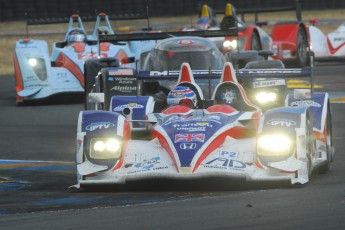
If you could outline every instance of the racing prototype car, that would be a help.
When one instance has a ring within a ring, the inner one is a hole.
[[[109,103],[108,110],[95,110],[81,111],[78,119],[76,147],[77,183],[74,187],[78,188],[106,184],[121,184],[131,181],[147,179],[196,179],[200,178],[211,179],[216,177],[229,178],[240,178],[257,181],[266,180],[272,181],[285,180],[295,183],[303,184],[309,181],[312,172],[318,168],[321,172],[327,172],[334,155],[334,149],[332,143],[331,112],[327,93],[298,90],[293,94],[287,96],[285,106],[263,112],[248,100],[244,88],[237,82],[237,76],[260,77],[275,74],[294,76],[308,70],[293,69],[257,70],[241,70],[236,74],[231,62],[226,62],[222,71],[220,81],[209,98],[205,97],[198,83],[201,80],[193,75],[206,75],[197,71],[192,72],[188,63],[183,63],[178,74],[178,79],[168,97],[170,106],[154,113],[157,106],[153,97],[148,95],[142,95],[136,81],[171,80],[176,78],[175,71],[158,74],[157,72],[136,73],[134,69],[120,67],[103,69],[108,72],[102,82],[105,88],[117,90],[121,93],[111,97],[110,101],[106,99],[105,93],[93,93],[95,104]],[[151,138],[137,139],[135,133],[146,130]],[[220,73],[214,73],[203,77],[207,79]]]
[[[64,93],[84,93],[84,62],[88,59],[95,59],[99,57],[115,57],[124,64],[130,58],[135,56],[130,49],[127,43],[112,44],[108,43],[103,43],[99,44],[94,34],[97,32],[107,34],[113,34],[107,15],[101,12],[97,17],[97,19],[93,35],[87,36],[81,18],[76,14],[72,15],[69,19],[68,29],[66,33],[64,41],[54,43],[52,49],[52,53],[50,57],[47,42],[42,40],[36,40],[27,38],[17,41],[14,50],[14,63],[16,87],[16,104],[23,104],[26,102],[47,98],[53,95]],[[61,21],[48,21],[45,23],[61,23]],[[37,24],[36,21],[28,21],[27,24]],[[105,21],[106,25],[100,25],[100,21]]]
[[[238,37],[234,36],[225,37],[220,44],[219,39],[215,40],[219,49],[225,53],[230,51],[257,50],[269,50],[273,51],[272,59],[284,61],[284,64],[290,67],[303,67],[309,65],[309,58],[310,40],[307,26],[302,22],[301,13],[301,7],[299,1],[296,1],[296,6],[288,7],[282,7],[258,9],[238,10],[237,13],[241,14],[241,17],[237,15],[234,7],[231,3],[226,4],[225,12],[222,10],[214,10],[213,13],[225,13],[221,22],[213,23],[217,27],[212,27],[210,22],[214,22],[214,14],[209,12],[208,13],[209,7],[206,5],[203,6],[202,13],[197,25],[195,28],[185,28],[185,30],[198,29],[204,30],[206,29],[211,30],[218,29],[225,30],[237,26],[239,31]],[[271,12],[289,11],[291,10],[295,10],[297,19],[296,21],[282,21],[272,26],[271,37],[262,29],[262,26],[269,24],[265,21],[258,21],[258,13]],[[252,25],[246,23],[243,16],[250,13],[255,14],[255,23]]]
[[[343,23],[334,31],[326,35],[318,28],[315,25],[317,21],[312,19],[312,25],[308,25],[310,35],[311,45],[311,49],[315,54],[315,61],[345,61],[345,23]]]

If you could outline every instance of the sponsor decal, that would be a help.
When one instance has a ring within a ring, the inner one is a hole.
[[[176,134],[175,137],[175,143],[182,142],[204,142],[205,136],[205,134],[201,133],[183,133],[181,134]]]
[[[134,75],[133,70],[134,69],[109,69],[108,72],[110,76],[129,76]]]
[[[283,50],[283,58],[287,58],[291,57],[291,50]]]
[[[221,93],[220,98],[223,102],[229,104],[233,103],[236,98],[237,98],[236,93],[236,91],[232,89],[232,90],[229,91],[227,90]]]
[[[80,150],[83,143],[84,142],[80,139],[77,139],[77,144],[76,151],[79,152],[79,150]]]
[[[199,132],[204,132],[206,131],[206,127],[213,127],[207,122],[197,122],[197,123],[179,124],[174,124],[173,127],[174,128],[178,131]]]
[[[133,164],[133,168],[134,167],[138,169],[151,170],[154,166],[156,164],[160,163],[160,157],[155,157],[148,160],[144,160],[143,162],[139,163]]]
[[[120,76],[116,77],[108,77],[108,81],[111,82],[115,82],[115,81],[119,84],[134,84],[136,82],[136,78],[125,77],[123,76]]]
[[[123,111],[123,109],[128,108],[133,109],[137,109],[144,108],[144,106],[136,103],[130,103],[128,104],[120,105],[114,108],[113,111]]]
[[[125,92],[130,91],[128,92],[135,91],[136,91],[137,87],[135,86],[115,86],[113,87],[109,90],[114,91],[120,91]]]
[[[151,71],[149,72],[150,76],[177,76],[179,75],[179,71],[177,70],[175,71]],[[206,71],[200,70],[196,70],[198,71],[192,70],[193,75],[201,75],[218,74],[222,74],[222,70],[218,71],[215,70],[210,72],[211,71],[205,70]]]
[[[178,131],[182,131],[195,132],[204,132],[206,131],[206,127],[180,127],[175,129]]]
[[[302,72],[301,70],[297,69],[293,70],[295,69],[287,70],[289,69],[286,69],[282,70],[251,70],[246,73],[253,74],[301,74]],[[241,74],[241,70],[239,70],[240,72]]]
[[[292,120],[288,119],[272,119],[268,121],[267,124],[274,126],[284,126],[288,127],[295,126],[296,124],[296,122]]]
[[[334,41],[345,41],[345,37],[334,37]]]
[[[86,126],[85,130],[87,131],[91,131],[103,129],[107,129],[107,128],[115,126],[115,124],[110,122],[95,122],[97,123],[92,123],[87,126]]]
[[[78,54],[78,59],[80,59],[78,60],[83,59],[98,58],[98,52],[93,52],[89,53],[86,53]],[[103,57],[107,57],[107,54],[102,54]]]
[[[230,158],[238,158],[239,153],[237,152],[226,151],[222,151],[220,154],[220,156]]]
[[[194,43],[190,40],[182,40],[178,42],[180,43],[178,44],[185,45],[193,44]]]
[[[309,107],[307,108],[311,107],[321,107],[321,104],[318,103],[311,100],[306,100],[302,101],[295,101],[290,104],[293,106]]]
[[[127,166],[129,167],[133,167],[137,170],[129,172],[128,173],[130,174],[144,172],[158,170],[162,170],[168,168],[168,166],[163,166],[155,167],[156,165],[161,163],[160,161],[160,157],[155,157],[148,160],[144,160],[143,162],[134,164],[132,165]]]
[[[262,87],[271,86],[286,85],[284,79],[279,79],[275,80],[269,80],[261,81],[253,82],[253,87],[256,88]]]
[[[180,145],[180,149],[183,150],[191,150],[196,148],[196,143],[181,143]]]
[[[306,146],[306,136],[305,135],[301,135],[297,137],[299,138],[298,139],[300,143],[302,148],[304,149]]]
[[[218,157],[208,162],[203,166],[207,168],[223,169],[242,170],[243,170],[246,168],[246,164],[242,162],[237,160],[220,157]]]

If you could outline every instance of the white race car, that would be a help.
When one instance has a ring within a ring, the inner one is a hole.
[[[310,39],[311,43],[311,49],[315,54],[315,61],[345,61],[345,23],[343,23],[334,31],[326,35],[318,28],[316,26],[312,25],[309,26]]]

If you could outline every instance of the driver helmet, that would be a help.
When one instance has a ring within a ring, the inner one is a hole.
[[[111,33],[111,32],[107,26],[100,26],[99,28],[98,26],[98,31],[99,35],[107,35]]]
[[[229,105],[234,105],[236,102],[237,97],[236,92],[234,89],[229,89],[231,90],[226,90],[223,92],[222,92],[220,96],[221,102]]]
[[[202,30],[206,30],[210,28],[210,24],[209,19],[205,17],[201,17],[197,22],[197,26],[196,24],[197,29]]]
[[[184,86],[176,86],[170,91],[168,95],[167,100],[168,105],[185,105],[189,106],[196,107],[197,103],[197,97],[194,91],[189,88],[190,87]]]
[[[77,29],[72,29],[69,33],[67,38],[67,42],[70,44],[76,42],[86,42],[86,35],[84,31],[82,29],[76,28]]]

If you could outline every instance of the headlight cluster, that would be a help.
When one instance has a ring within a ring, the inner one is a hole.
[[[259,136],[259,137],[257,141],[258,155],[261,156],[265,156],[270,157],[287,155],[291,153],[291,150],[293,146],[293,142],[289,135],[282,134],[267,134]]]
[[[255,95],[255,99],[261,104],[267,104],[265,103],[275,102],[277,99],[277,94],[274,92],[260,92]]]
[[[233,40],[227,40],[223,42],[223,48],[226,50],[233,50],[237,49],[237,40],[235,39]]]
[[[92,138],[90,142],[90,157],[94,159],[100,159],[98,160],[107,159],[113,159],[121,157],[122,141],[116,138]]]
[[[45,61],[43,58],[29,57],[27,59],[29,65],[33,70],[38,77],[39,79],[43,81],[47,79],[47,72],[46,68]]]

